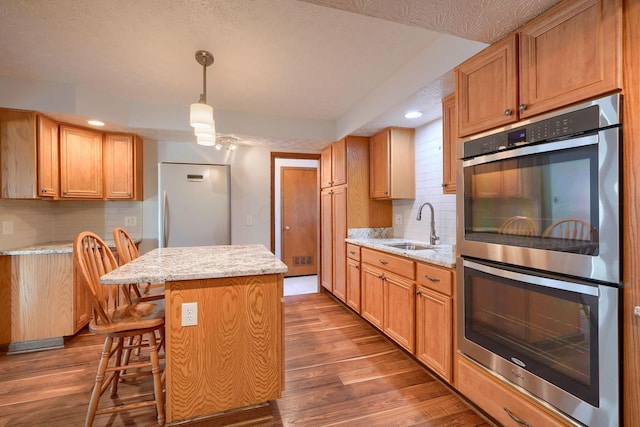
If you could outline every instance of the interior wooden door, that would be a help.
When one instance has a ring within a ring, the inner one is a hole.
[[[317,236],[318,220],[317,197],[318,192],[317,185],[317,169],[300,167],[281,167],[281,190],[282,246],[281,250],[282,260],[288,267],[286,277],[317,274],[318,267],[317,262]]]

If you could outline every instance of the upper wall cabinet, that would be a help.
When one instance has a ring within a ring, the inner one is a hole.
[[[103,149],[105,194],[105,198],[114,200],[119,199],[132,200],[141,200],[143,191],[142,166],[142,142],[141,138],[135,135],[127,134],[106,134]]]
[[[456,68],[456,98],[458,110],[458,134],[463,137],[601,95],[622,88],[621,48],[622,26],[622,11],[621,0],[570,0],[564,1],[524,26],[515,33],[492,45]]]
[[[58,124],[32,111],[0,109],[0,174],[1,198],[14,199],[35,199],[40,197],[53,198],[57,197],[59,189],[58,180]]]
[[[375,199],[415,199],[415,146],[414,142],[415,130],[411,128],[404,128],[390,127],[376,134],[370,138],[370,198]]]
[[[60,126],[60,167],[61,197],[75,199],[103,199],[103,171],[102,158],[103,134],[96,131],[64,125]]]

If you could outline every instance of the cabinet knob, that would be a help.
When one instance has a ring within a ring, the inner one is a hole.
[[[421,293],[418,289],[415,294],[418,296],[422,294]]]
[[[513,111],[511,109],[507,109],[504,111],[504,115],[507,116],[508,116],[512,115]]]
[[[42,189],[42,193],[46,193],[47,191],[47,189]]]
[[[527,106],[526,104],[520,104],[519,107],[519,111],[523,111],[526,110]]]
[[[442,188],[443,186],[443,188],[447,186],[447,184],[446,183],[442,183],[441,186]]]
[[[387,195],[389,194],[388,191],[385,191],[384,194]]]

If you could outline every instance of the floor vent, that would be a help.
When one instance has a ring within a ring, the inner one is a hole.
[[[294,265],[312,265],[313,263],[313,257],[311,256],[294,256]]]

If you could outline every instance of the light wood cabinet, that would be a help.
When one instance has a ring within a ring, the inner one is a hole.
[[[324,288],[333,293],[344,302],[346,298],[346,239],[349,228],[365,228],[388,227],[392,226],[392,206],[390,200],[370,200],[369,195],[369,138],[363,137],[348,136],[331,145],[332,162],[324,162],[330,151],[323,150],[324,157],[321,161],[321,181],[325,181],[330,174],[333,178],[329,182],[345,182],[321,189],[320,205],[321,219],[321,283]],[[331,168],[332,174],[328,172],[327,168]]]
[[[142,141],[140,137],[130,134],[106,134],[103,147],[104,167],[105,198],[115,200],[119,199],[128,200],[142,200],[143,194],[142,163]]]
[[[52,253],[50,254],[33,254],[0,256],[0,263],[3,267],[0,272],[0,293],[8,298],[10,309],[7,318],[9,326],[1,328],[0,337],[2,343],[11,343],[17,352],[21,350],[21,343],[48,340],[59,338],[62,344],[62,337],[73,335],[90,321],[90,301],[86,292],[75,279],[73,271],[73,253]],[[30,349],[39,348],[39,343],[28,343]]]
[[[321,155],[321,188],[346,184],[346,139],[352,137],[348,137],[340,140],[323,149]]]
[[[383,331],[384,305],[384,292],[383,271],[379,268],[362,263],[361,266],[361,316],[379,329]]]
[[[512,34],[488,47],[460,65],[455,69],[456,85],[456,100],[458,119],[458,135],[462,137],[503,125],[514,122],[518,119],[517,110],[518,101],[517,94],[517,34]]]
[[[370,140],[370,197],[374,199],[415,199],[415,129],[390,127],[372,136]]]
[[[40,197],[51,198],[57,198],[59,190],[58,171],[58,124],[32,111],[0,109],[0,171],[1,197],[9,199],[36,199]]]
[[[456,68],[456,98],[458,118],[458,135],[462,137],[490,129],[574,103],[596,97],[622,88],[622,57],[621,53],[622,21],[621,0],[571,0],[562,2],[522,27],[517,32],[490,46]]]
[[[91,130],[64,125],[60,125],[60,173],[61,197],[69,199],[103,199],[103,133]]]
[[[416,349],[415,354],[417,358],[449,383],[453,383],[453,350],[454,346],[453,331],[453,271],[426,264],[418,263],[416,269]]]
[[[362,247],[361,251],[362,287],[362,297],[361,316],[366,319],[407,350],[413,353],[415,348],[415,263],[411,260]]]
[[[520,50],[519,98],[520,118],[526,118],[570,104],[595,97],[622,88],[622,0],[575,0],[562,2],[541,16],[531,21],[519,30]]]
[[[415,283],[411,280],[388,272],[384,274],[384,314],[383,331],[397,343],[413,354],[415,348]]]
[[[352,244],[347,244],[346,283],[346,298],[345,303],[354,310],[360,314],[361,300],[360,250],[360,247]]]
[[[553,427],[559,427],[569,425],[543,408],[532,400],[527,398],[512,387],[492,376],[472,362],[458,354],[457,358],[458,374],[457,389],[466,397],[476,404],[499,423],[506,427],[519,427],[523,425]]]
[[[443,117],[442,121],[443,133],[442,152],[443,150],[443,181],[442,185],[444,194],[456,194],[456,155],[457,133],[457,116],[455,98],[455,94],[452,94],[442,100],[442,111]]]

